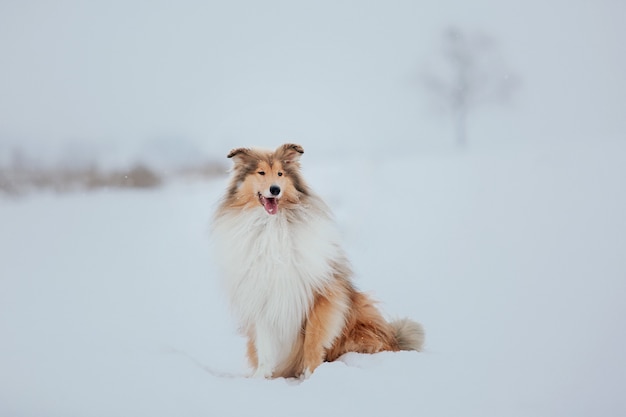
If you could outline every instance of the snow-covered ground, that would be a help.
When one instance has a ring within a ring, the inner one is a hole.
[[[357,275],[358,287],[373,293],[388,316],[406,315],[423,322],[427,333],[426,351],[344,356],[339,362],[323,364],[308,381],[246,379],[243,339],[237,335],[219,286],[210,252],[209,218],[226,182],[171,184],[162,190],[101,192],[92,194],[40,195],[0,201],[0,416],[297,416],[344,415],[381,416],[618,416],[626,414],[626,227],[626,143],[607,143],[595,145],[417,155],[386,154],[380,157],[339,156],[330,160],[308,152],[303,159],[305,176],[334,209]]]

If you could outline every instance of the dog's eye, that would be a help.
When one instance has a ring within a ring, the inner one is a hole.
[[[261,175],[265,175],[265,172],[263,171],[259,171],[258,174]]]
[[[277,174],[278,176],[282,176],[284,174],[282,172],[278,172]]]

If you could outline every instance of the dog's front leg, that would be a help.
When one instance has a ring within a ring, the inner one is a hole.
[[[327,296],[319,294],[316,298],[306,321],[303,351],[303,377],[308,378],[313,372],[325,359],[325,349],[329,349],[337,338],[341,333],[345,324],[346,315],[349,309],[348,295],[342,290],[330,292]]]
[[[256,378],[271,378],[276,366],[277,356],[276,341],[271,337],[274,332],[266,326],[258,324],[256,326],[254,345],[256,352],[256,369],[253,375]]]

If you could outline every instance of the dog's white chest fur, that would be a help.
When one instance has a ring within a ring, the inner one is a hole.
[[[260,362],[265,360],[275,365],[288,354],[309,309],[316,291],[320,291],[331,280],[333,271],[332,263],[342,256],[333,222],[321,211],[301,211],[296,214],[281,212],[275,215],[269,215],[260,207],[259,209],[227,212],[221,214],[215,221],[214,232],[217,255],[225,276],[225,285],[230,297],[231,305],[244,331],[254,333],[258,343],[265,343],[273,358],[259,358]]]

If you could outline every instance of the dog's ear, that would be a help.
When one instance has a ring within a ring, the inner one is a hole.
[[[232,158],[235,163],[235,164],[239,164],[250,159],[251,157],[251,152],[249,148],[235,148],[237,149],[232,149],[227,156],[227,158]]]
[[[300,157],[304,152],[303,148],[299,145],[295,144],[285,144],[277,149],[276,153],[279,159],[285,164],[289,164],[293,163],[295,164],[299,162]]]

